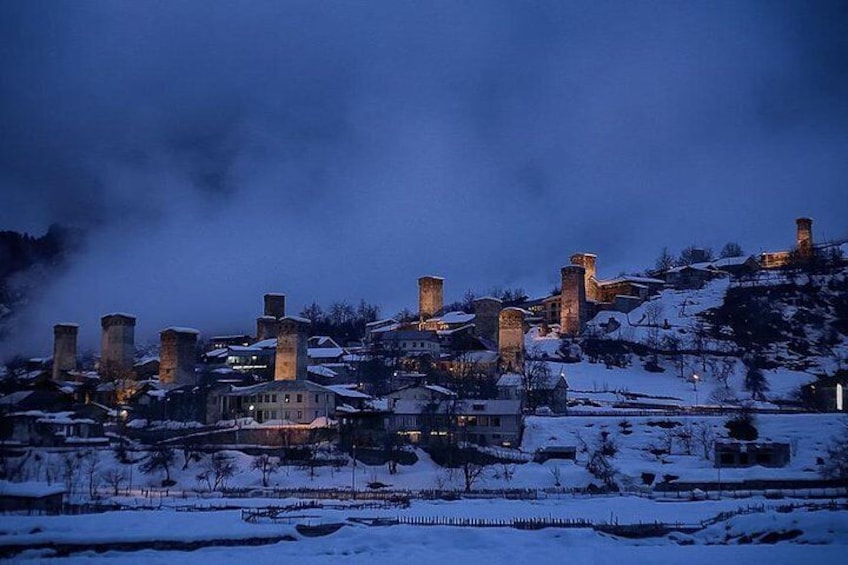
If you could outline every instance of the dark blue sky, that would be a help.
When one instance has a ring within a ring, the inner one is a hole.
[[[848,237],[848,3],[808,2],[268,2],[5,2],[0,10],[0,228],[42,233],[51,221],[82,225],[92,230],[87,252],[27,313],[32,347],[49,344],[53,321],[77,321],[88,344],[96,344],[99,314],[114,310],[138,313],[141,338],[170,323],[197,326],[208,332],[250,330],[264,291],[286,291],[294,309],[312,300],[365,299],[382,304],[387,314],[415,304],[417,275],[431,273],[445,275],[447,299],[459,298],[467,288],[520,285],[533,293],[549,291],[572,251],[596,251],[602,276],[649,267],[664,245],[676,250],[693,243],[718,248],[732,239],[751,252],[791,246],[796,215],[812,215],[816,237]]]

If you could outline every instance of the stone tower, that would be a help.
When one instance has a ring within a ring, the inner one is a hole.
[[[190,385],[196,384],[195,379],[196,348],[199,331],[189,328],[170,327],[160,332],[160,366],[159,377],[160,383],[167,384]]]
[[[499,332],[498,347],[499,355],[501,360],[502,368],[507,371],[523,372],[523,365],[525,354],[524,335],[525,337],[524,311],[519,308],[509,307],[501,310],[499,314],[498,334]]]
[[[61,323],[54,325],[54,344],[53,355],[52,378],[58,380],[63,378],[62,372],[73,371],[77,369],[77,338],[79,325],[70,323]]]
[[[799,258],[804,260],[808,260],[812,258],[813,254],[812,218],[801,217],[796,219],[797,232],[796,239],[796,246]]]
[[[256,321],[256,335],[257,341],[267,340],[276,337],[278,332],[278,319],[273,316],[259,316]]]
[[[277,293],[268,293],[264,295],[264,304],[263,315],[258,317],[256,321],[256,336],[258,341],[275,338],[278,332],[278,321],[285,316],[285,311],[286,295]]]
[[[128,314],[114,313],[101,316],[102,336],[100,370],[101,374],[119,373],[125,375],[132,370],[135,355],[134,334],[136,318]]]
[[[475,316],[475,334],[494,343],[498,343],[499,325],[499,315],[502,309],[502,301],[493,297],[482,297],[475,299],[473,303]]]
[[[419,289],[419,310],[420,322],[423,322],[432,317],[442,312],[443,308],[443,287],[444,279],[436,276],[425,276],[418,279]]]
[[[264,294],[264,316],[271,316],[279,319],[285,317],[286,313],[285,312],[286,298],[285,294],[272,293]]]
[[[586,302],[585,269],[581,266],[571,265],[562,267],[561,272],[562,287],[560,305],[560,314],[561,334],[569,336],[577,336],[582,330],[586,321]]]
[[[308,354],[307,345],[309,320],[297,317],[290,316],[280,319],[278,328],[274,380],[307,380]]]
[[[585,269],[585,291],[587,299],[595,301],[599,300],[599,293],[596,275],[596,267],[597,255],[589,253],[576,253],[571,256],[571,265],[580,266]]]

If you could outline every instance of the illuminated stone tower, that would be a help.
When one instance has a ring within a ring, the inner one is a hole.
[[[195,367],[197,354],[196,349],[199,332],[195,329],[187,328],[170,327],[160,332],[160,366],[159,377],[160,383],[167,384],[190,385],[196,384],[195,373]]]
[[[499,315],[502,309],[502,301],[493,297],[482,297],[474,300],[475,326],[475,334],[496,344],[499,338]]]
[[[307,345],[309,320],[302,318],[290,316],[280,319],[278,328],[274,379],[279,380],[307,380],[308,355]]]
[[[54,324],[54,339],[53,358],[52,375],[53,379],[59,379],[63,378],[62,372],[73,371],[77,369],[77,338],[79,326],[76,324],[66,323]]]
[[[442,312],[443,308],[443,287],[444,279],[436,276],[425,276],[418,279],[419,289],[419,310],[420,322],[423,322],[432,317]]]
[[[599,294],[596,273],[596,267],[597,255],[588,253],[576,253],[571,256],[571,265],[582,266],[585,270],[584,280],[586,298],[595,301],[599,300]]]
[[[560,314],[561,334],[569,336],[577,336],[582,330],[586,321],[586,301],[585,270],[582,266],[570,265],[561,268],[561,295]]]
[[[523,365],[525,354],[524,337],[525,333],[524,320],[524,311],[518,308],[510,307],[501,310],[499,314],[498,334],[498,349],[502,367],[506,371],[523,372]]]
[[[104,375],[115,373],[125,374],[132,370],[135,352],[134,339],[134,332],[137,318],[128,314],[114,313],[101,316],[102,337],[101,349],[100,373]]]
[[[796,219],[797,232],[796,239],[796,246],[799,258],[803,260],[808,260],[812,258],[813,254],[812,219],[810,218],[802,217]]]

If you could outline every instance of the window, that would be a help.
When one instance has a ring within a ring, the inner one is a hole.
[[[276,410],[272,410],[271,413],[271,418],[272,420],[276,420],[277,418],[277,412]]]
[[[290,401],[290,396],[289,394],[285,394],[284,397],[284,401],[285,403],[289,403]]]
[[[491,417],[491,426],[494,427],[501,427],[501,421],[500,417],[496,417],[495,416]]]
[[[319,413],[316,409],[315,414],[315,416],[313,417],[317,418]]]
[[[319,395],[317,394],[315,394],[315,403],[318,404],[319,402]]]
[[[734,458],[732,453],[723,452],[720,456],[720,461],[721,465],[730,465],[734,464]]]
[[[301,394],[297,394],[296,401],[298,403],[302,403],[303,401],[303,395]]]
[[[290,413],[289,411],[285,411],[284,414],[284,418],[287,420],[291,419],[290,418]]]
[[[277,402],[277,394],[272,394],[272,402],[275,403]]]
[[[301,410],[297,411],[297,417],[298,419],[302,419],[303,418],[303,414]]]

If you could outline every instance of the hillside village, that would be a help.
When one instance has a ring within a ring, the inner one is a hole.
[[[76,323],[55,324],[53,356],[11,363],[0,380],[0,498],[14,506],[16,485],[46,485],[61,494],[60,504],[155,491],[227,492],[255,488],[322,488],[356,492],[557,488],[589,492],[677,492],[766,488],[839,487],[848,477],[830,462],[833,438],[841,438],[848,387],[848,266],[845,242],[814,243],[810,219],[797,220],[795,246],[785,251],[714,258],[707,251],[690,249],[686,261],[664,264],[637,276],[601,277],[603,260],[590,253],[575,253],[560,271],[561,285],[546,296],[532,298],[509,292],[496,296],[470,296],[450,306],[444,299],[451,282],[434,275],[419,278],[417,315],[378,319],[376,308],[365,309],[361,335],[346,340],[312,331],[321,322],[310,308],[296,316],[287,311],[285,293],[266,293],[253,331],[240,335],[205,336],[202,329],[171,327],[161,330],[158,352],[142,351],[135,342],[135,314],[104,313],[100,357],[89,361],[79,358]],[[349,465],[353,477],[339,471]]]

